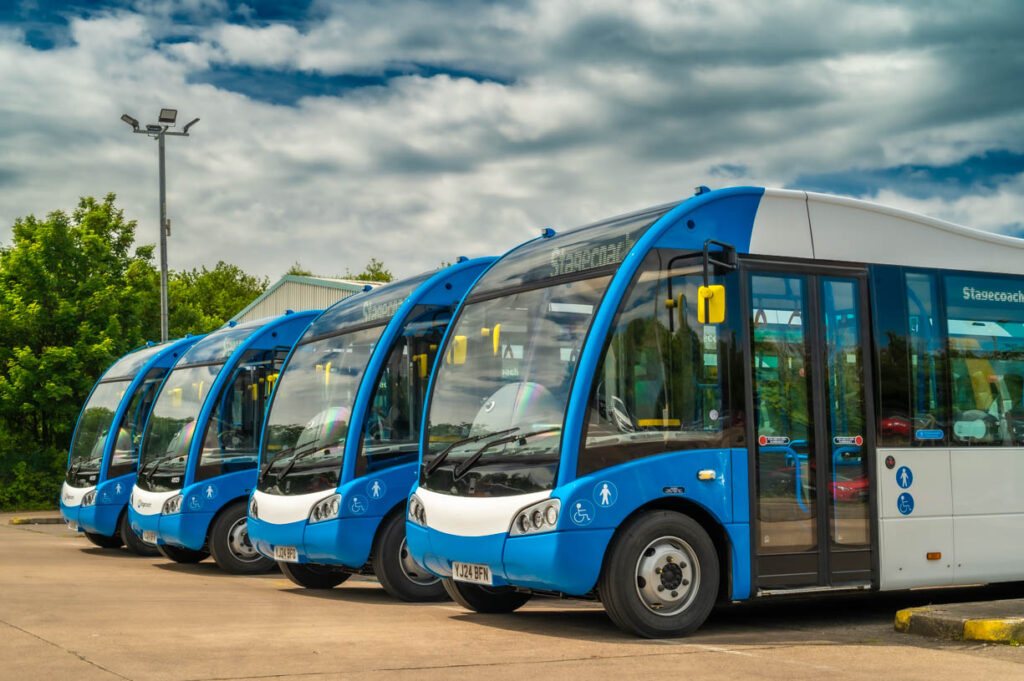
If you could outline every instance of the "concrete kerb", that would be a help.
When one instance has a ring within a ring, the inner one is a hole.
[[[897,611],[893,627],[896,631],[949,640],[965,640],[1018,645],[1024,645],[1024,598],[980,603],[967,603],[909,608]]]

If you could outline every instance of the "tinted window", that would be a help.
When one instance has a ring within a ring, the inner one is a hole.
[[[158,354],[165,349],[165,344],[160,344],[134,351],[123,357],[110,367],[103,377],[104,381],[116,378],[133,378],[141,369],[146,364]]]
[[[300,342],[306,343],[328,334],[337,334],[345,331],[349,328],[366,324],[387,322],[417,287],[436,273],[432,271],[351,296],[340,301],[323,312],[308,328]]]
[[[916,445],[937,444],[945,442],[945,429],[946,415],[944,386],[946,369],[945,340],[939,317],[938,288],[935,274],[908,272],[906,276],[906,288],[908,335],[908,355],[910,382],[910,409],[911,421],[908,428]]]
[[[107,476],[111,478],[130,473],[135,470],[138,459],[144,427],[164,376],[168,373],[169,368],[152,368],[134,393],[126,410],[118,431],[118,436],[112,454]]]

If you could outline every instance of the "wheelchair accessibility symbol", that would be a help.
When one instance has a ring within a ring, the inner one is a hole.
[[[595,508],[589,500],[583,499],[574,502],[570,511],[570,518],[575,525],[582,526],[586,526],[592,523],[595,516]]]
[[[898,511],[903,515],[909,515],[913,512],[914,506],[914,500],[911,494],[907,493],[903,493],[898,496],[897,503]]]
[[[349,508],[352,513],[358,515],[364,513],[367,509],[368,502],[367,502],[366,498],[360,495],[354,495],[349,502]]]

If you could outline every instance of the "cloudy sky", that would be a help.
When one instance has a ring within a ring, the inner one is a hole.
[[[178,269],[227,261],[275,279],[295,261],[319,274],[336,275],[378,256],[398,275],[409,275],[458,257],[501,253],[547,226],[562,228],[690,195],[693,187],[747,184],[811,189],[867,198],[988,230],[1024,236],[1024,4],[1018,0],[871,2],[692,0],[374,1],[166,0],[96,2],[0,1],[0,243],[7,243],[15,217],[73,208],[78,196],[115,192],[128,215],[138,220],[140,242],[157,241],[157,144],[117,119],[126,112],[149,124],[162,106],[178,108],[180,123],[199,117],[190,137],[167,140],[170,267]]]

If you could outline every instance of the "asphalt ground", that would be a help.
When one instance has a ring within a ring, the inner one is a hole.
[[[11,514],[0,514],[0,679],[194,680],[461,679],[669,679],[899,679],[1024,679],[1024,647],[940,640],[897,633],[892,625],[896,610],[930,604],[1021,597],[1024,585],[801,600],[767,600],[717,609],[699,632],[686,639],[647,641],[620,633],[596,604],[537,598],[514,615],[471,614],[450,603],[408,605],[389,598],[373,580],[358,578],[327,592],[298,589],[278,573],[247,577],[225,575],[210,561],[187,566],[96,547],[61,525],[9,525]]]

